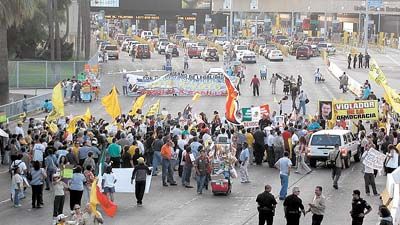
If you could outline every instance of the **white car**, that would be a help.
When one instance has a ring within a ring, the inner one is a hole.
[[[241,61],[243,63],[256,63],[256,56],[254,52],[247,50],[248,51],[243,51],[243,52],[240,56],[239,61]]]
[[[338,145],[343,157],[345,157],[345,166],[349,168],[351,157],[353,157],[355,162],[359,162],[361,157],[358,149],[359,141],[355,139],[351,131],[347,130],[321,130],[313,133],[310,139],[308,146],[308,155],[310,162],[311,167],[316,167],[317,161],[324,161],[324,162],[328,160],[329,152],[334,150],[336,144]]]
[[[159,42],[159,43],[156,49],[157,50],[159,54],[165,53],[166,46],[170,43],[169,42],[163,41]]]
[[[128,47],[129,43],[130,42],[135,40],[132,38],[127,38],[122,42],[120,50],[123,51],[128,51]]]
[[[321,51],[325,51],[329,54],[335,54],[336,50],[334,46],[330,43],[319,43],[317,46],[320,51],[321,53]]]
[[[268,59],[271,61],[283,61],[283,55],[281,51],[279,50],[271,50],[268,54]]]

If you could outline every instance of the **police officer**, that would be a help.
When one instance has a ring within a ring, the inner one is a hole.
[[[270,193],[272,189],[270,185],[265,185],[265,191],[257,196],[256,202],[258,203],[259,221],[259,225],[264,225],[266,221],[267,225],[272,225],[273,223],[273,219],[275,212],[275,208],[277,204],[277,203],[274,196]]]
[[[353,190],[353,192],[352,197],[353,195],[352,204],[352,208],[350,212],[352,219],[352,225],[361,225],[363,224],[363,220],[365,216],[366,215],[372,211],[372,208],[364,199],[360,198],[360,191],[358,190]]]
[[[287,223],[287,225],[299,225],[299,221],[301,214],[305,215],[304,205],[302,204],[302,200],[297,196],[301,193],[298,187],[294,187],[292,190],[292,195],[290,195],[285,199],[283,204],[284,208],[285,215]]]

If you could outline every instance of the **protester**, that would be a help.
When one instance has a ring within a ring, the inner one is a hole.
[[[245,148],[241,151],[239,159],[240,165],[240,177],[241,183],[250,183],[249,177],[248,174],[249,156],[249,152],[248,148],[247,143],[244,143],[243,148]]]
[[[46,179],[47,175],[44,169],[40,168],[40,164],[39,161],[35,161],[34,160],[32,169],[30,173],[32,178],[30,182],[30,184],[32,188],[32,208],[42,208],[43,202],[43,181]],[[61,213],[57,213],[56,215],[53,214],[54,217],[60,214]]]
[[[78,166],[74,169],[72,178],[69,182],[68,187],[69,185],[70,199],[70,209],[73,210],[75,205],[81,206],[81,199],[83,194],[84,186],[85,182],[86,184],[86,179],[84,175],[82,173],[82,168],[79,166]]]
[[[284,152],[284,156],[281,158],[275,163],[275,167],[280,170],[281,189],[280,191],[279,198],[280,200],[284,200],[286,198],[289,180],[290,171],[292,164],[291,160],[288,158],[289,154],[289,152]]]
[[[112,166],[108,166],[105,171],[102,178],[102,187],[104,191],[104,193],[108,196],[111,201],[114,201],[115,184],[117,181],[117,180],[115,176],[112,172]]]
[[[205,150],[203,149],[200,150],[200,155],[195,161],[195,167],[197,182],[197,192],[198,194],[202,194],[202,191],[204,187],[206,182],[206,178],[208,174],[208,170],[209,164],[208,158],[206,157]]]
[[[339,149],[339,145],[337,143],[334,150],[329,152],[328,158],[331,164],[332,176],[333,183],[333,187],[336,189],[338,189],[338,182],[341,175],[341,172],[344,166],[344,162],[340,151]]]
[[[57,174],[57,173],[53,175],[53,188],[54,192],[53,215],[53,222],[56,220],[58,215],[63,214],[64,203],[65,199],[65,194],[64,190],[65,190],[68,188],[66,184],[61,180],[60,174]]]
[[[132,185],[134,180],[135,180],[135,196],[137,200],[137,206],[142,206],[143,202],[142,201],[145,191],[146,183],[146,179],[147,175],[151,175],[151,171],[145,164],[144,158],[140,157],[137,161],[138,161],[138,165],[136,166],[135,167],[132,173],[131,181]]]

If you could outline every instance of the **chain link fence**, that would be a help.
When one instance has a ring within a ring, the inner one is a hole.
[[[12,88],[53,88],[56,84],[64,79],[70,78],[84,71],[84,65],[88,64],[92,66],[98,64],[98,56],[96,53],[90,60],[86,61],[8,61],[9,79],[9,86]]]

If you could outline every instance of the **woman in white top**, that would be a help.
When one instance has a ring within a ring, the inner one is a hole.
[[[115,184],[117,180],[116,180],[115,176],[112,172],[112,167],[110,166],[109,165],[106,169],[105,173],[103,175],[102,186],[105,194],[108,195],[111,201],[114,202],[113,194],[115,191]]]
[[[398,167],[399,163],[399,152],[394,145],[389,145],[388,148],[389,152],[388,150],[385,166],[385,168],[387,173],[391,173]]]

